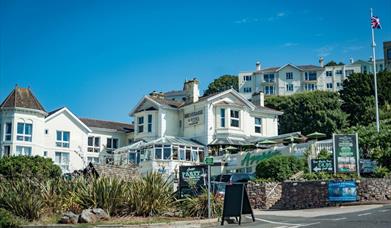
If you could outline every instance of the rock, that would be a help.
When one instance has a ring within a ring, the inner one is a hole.
[[[64,213],[59,222],[61,224],[77,224],[78,222],[78,218],[80,217],[72,212],[67,212],[65,213]]]
[[[87,209],[83,210],[79,217],[78,222],[81,223],[96,223],[97,221],[97,216],[93,213],[91,209]]]
[[[92,208],[92,213],[96,215],[97,219],[101,221],[104,220],[106,221],[110,219],[110,217],[103,209],[99,208],[94,208],[93,210]]]

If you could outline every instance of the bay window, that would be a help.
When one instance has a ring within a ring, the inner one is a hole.
[[[230,122],[230,126],[233,127],[239,127],[239,111],[235,110],[231,110],[230,115],[231,119]]]
[[[5,128],[5,140],[7,141],[11,141],[12,129],[12,123],[10,122],[8,123],[6,123]]]
[[[32,140],[32,124],[22,123],[18,122],[20,123],[17,123],[17,140],[20,141],[24,141],[31,142]]]
[[[255,117],[255,124],[254,122],[255,126],[255,133],[262,133],[262,119],[257,117]]]
[[[225,128],[225,110],[226,109],[222,108],[220,110],[220,126],[221,128]]]

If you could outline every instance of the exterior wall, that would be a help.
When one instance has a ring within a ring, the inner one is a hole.
[[[278,75],[278,88],[276,88],[276,95],[289,95],[302,91],[302,87],[301,83],[302,79],[302,72],[297,69],[293,67],[289,66],[287,66],[279,71],[277,75]],[[287,91],[287,84],[292,84],[293,86],[293,91]],[[292,73],[293,75],[293,79],[286,79],[286,74],[288,73]]]
[[[154,139],[158,138],[161,134],[161,132],[159,132],[159,128],[158,126],[160,122],[159,119],[159,115],[158,111],[145,111],[137,113],[134,116],[134,126],[135,132],[137,132],[135,135],[135,139],[141,139],[139,138],[148,139]],[[142,133],[138,132],[138,122],[137,122],[139,117],[144,117],[144,130]],[[148,133],[148,115],[152,115],[152,131]]]
[[[256,86],[257,84],[257,80],[258,76],[257,76],[251,72],[241,72],[243,73],[239,73],[238,80],[239,90],[242,95],[247,99],[251,99],[251,97],[252,93],[257,92]],[[245,76],[250,76],[251,78],[251,80],[250,81],[246,81],[245,78]],[[251,92],[245,92],[245,88],[251,88]]]

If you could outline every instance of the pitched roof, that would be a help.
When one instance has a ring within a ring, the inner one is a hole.
[[[33,94],[30,88],[21,88],[16,86],[2,103],[1,102],[0,108],[17,108],[15,107],[22,108],[26,108],[30,109],[39,110],[45,112],[45,110],[38,100]]]
[[[79,118],[84,124],[91,128],[100,128],[111,129],[128,133],[129,132],[133,132],[134,130],[134,126],[130,124],[119,122],[108,121],[92,119],[88,118]]]
[[[286,65],[279,67],[270,67],[262,70],[262,72],[277,72],[279,69],[284,67],[288,65],[292,66],[304,71],[311,70],[323,70],[323,68],[319,66],[311,65],[298,65],[298,66],[291,64],[286,64]]]
[[[181,102],[169,99],[165,99],[152,96],[149,96],[149,98],[150,98],[156,102],[162,105],[168,106],[173,108],[177,108],[183,105],[184,103],[185,102]]]

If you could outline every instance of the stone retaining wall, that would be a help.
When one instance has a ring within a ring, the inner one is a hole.
[[[99,175],[99,176],[104,177],[116,177],[122,179],[130,179],[134,177],[138,176],[137,167],[133,165],[129,164],[131,165],[125,165],[121,166],[115,165],[94,165],[95,168]]]
[[[247,189],[250,201],[252,206],[257,209],[296,209],[315,208],[332,206],[336,203],[328,202],[327,197],[328,192],[327,187],[327,181],[303,181],[301,182],[283,182],[261,183],[249,183]],[[378,201],[391,200],[391,178],[362,178],[357,185],[357,193],[360,201]]]

